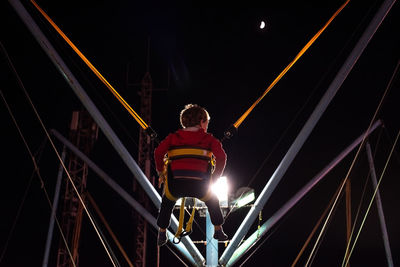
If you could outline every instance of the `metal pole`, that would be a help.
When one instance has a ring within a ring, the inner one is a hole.
[[[8,0],[43,49],[60,72],[88,111],[101,129],[112,145],[119,154],[124,162],[147,194],[153,202],[158,209],[161,202],[161,197],[143,173],[128,151],[116,135],[105,119],[91,100],[57,52],[41,31],[35,22],[23,6],[18,0]],[[204,262],[204,258],[199,251],[190,238],[186,235],[182,240],[188,250],[195,260],[197,264],[201,266]],[[178,226],[178,220],[172,215],[172,228],[175,230]]]
[[[50,218],[48,233],[46,243],[42,267],[47,267],[48,263],[49,256],[52,238],[53,234],[54,224],[55,221],[58,204],[62,178],[63,170],[62,164],[60,164],[57,177],[54,196],[53,199],[52,210]],[[61,157],[63,163],[65,160],[66,154],[66,150],[64,145]]]
[[[348,75],[367,45],[395,1],[396,0],[386,0],[382,5],[353,49],[317,106],[303,127],[288,151],[262,191],[260,195],[244,220],[220,259],[220,265],[226,265],[233,253],[248,231],[261,210],[282,178],[289,166],[308,137],[330,102]]]
[[[206,261],[207,267],[217,267],[218,265],[218,242],[217,240],[213,238],[214,228],[214,226],[211,221],[209,213],[207,209],[206,214]]]
[[[52,128],[51,132],[56,138],[72,151],[75,155],[88,164],[89,167],[107,184],[125,200],[129,204],[149,222],[154,228],[158,230],[158,227],[156,223],[156,219],[138,202],[128,193],[120,186],[107,174],[91,160],[82,152],[68,140],[55,130]],[[194,265],[196,265],[194,260],[183,245],[180,243],[177,245],[172,242],[188,260]],[[175,235],[169,232],[168,236],[172,237]]]
[[[337,156],[322,170],[309,182],[287,202],[276,212],[256,231],[236,249],[226,266],[232,266],[252,247],[278,222],[281,218],[303,198],[307,193],[335,167],[352,151],[353,151],[355,147],[361,143],[364,138],[374,131],[377,127],[382,125],[382,122],[379,120],[372,125],[369,131],[365,132],[361,135],[343,151]]]
[[[376,194],[376,201],[380,223],[385,250],[388,264],[389,267],[393,267],[394,266],[391,252],[389,240],[388,235],[383,208],[379,188]],[[373,184],[375,190],[377,187],[377,182],[376,173],[374,165],[374,162],[371,150],[371,147],[369,142],[367,142],[366,147],[368,159],[369,164],[371,173],[371,177]]]
[[[134,198],[121,187],[108,175],[99,167],[82,152],[68,140],[57,131],[53,129],[50,132],[61,142],[77,156],[82,160],[88,164],[88,165],[94,172],[126,201],[151,224],[156,228],[157,227],[155,218],[138,202]]]

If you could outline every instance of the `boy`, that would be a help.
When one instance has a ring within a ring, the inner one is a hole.
[[[217,197],[211,193],[210,185],[213,178],[218,178],[222,175],[226,162],[226,154],[220,141],[207,132],[208,125],[210,117],[207,111],[203,108],[194,104],[187,104],[180,114],[180,121],[182,129],[168,135],[159,145],[154,152],[155,161],[160,183],[165,182],[164,194],[162,200],[157,220],[157,225],[159,226],[158,239],[157,244],[162,247],[167,241],[166,230],[170,223],[171,216],[176,200],[181,197],[195,197],[203,200],[208,208],[210,214],[210,218],[214,226],[214,238],[218,240],[227,240],[228,236],[223,232],[222,225],[224,221]],[[163,171],[164,169],[164,158],[168,154],[168,177],[166,181]]]

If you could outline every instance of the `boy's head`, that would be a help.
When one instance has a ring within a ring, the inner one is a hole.
[[[195,104],[189,104],[185,106],[185,108],[181,111],[180,116],[180,122],[182,127],[185,128],[189,127],[198,126],[202,123],[208,122],[210,119],[210,117],[206,109]]]

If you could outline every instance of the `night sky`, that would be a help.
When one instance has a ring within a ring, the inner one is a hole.
[[[140,109],[140,82],[148,68],[153,81],[152,118],[149,123],[161,139],[179,127],[179,112],[187,103],[195,103],[205,107],[212,116],[208,131],[219,138],[250,106],[345,1],[303,1],[295,4],[285,1],[280,4],[265,1],[262,8],[231,7],[217,8],[178,7],[157,3],[141,3],[134,1],[59,1],[37,0],[39,4],[92,63],[138,113]],[[383,1],[352,0],[310,48],[266,96],[240,126],[235,136],[223,142],[228,158],[225,174],[230,182],[231,193],[244,186],[254,188],[257,197],[272,175],[361,36]],[[389,89],[377,116],[384,124],[368,138],[374,152],[378,180],[382,173],[399,128],[399,75],[390,82],[400,58],[400,5],[396,2],[392,8],[263,208],[261,225],[321,170],[367,129],[387,88]],[[34,170],[33,162],[2,99],[0,106],[1,122],[2,172],[0,184],[1,209],[0,234],[0,266],[40,266],[42,262],[51,209],[44,193],[45,188],[52,200],[59,162],[23,92],[1,53],[1,90],[31,151],[35,154],[43,181],[43,188]],[[67,137],[72,111],[82,109],[80,101],[30,33],[8,1],[0,1],[0,39],[47,129],[55,129]],[[348,172],[356,154],[354,150],[335,168],[238,262],[236,266],[290,266],[339,185]],[[101,112],[133,157],[137,160],[139,125],[40,15],[29,1],[21,1]],[[130,206],[93,173],[89,171],[88,190],[96,201],[125,250],[134,259],[135,224]],[[400,265],[399,168],[400,159],[398,144],[383,174],[380,189],[394,265]],[[313,261],[313,266],[340,266],[346,246],[345,194],[342,195]],[[387,266],[376,206],[374,202],[350,261],[351,266]],[[99,136],[89,157],[127,191],[132,194],[133,176],[100,130]],[[359,227],[373,193],[365,150],[363,148],[350,173],[352,188],[352,217],[358,216],[355,228]],[[112,266],[93,229],[85,216],[81,235],[80,266]],[[244,208],[228,215],[224,227],[226,232],[232,238],[249,208]],[[183,265],[166,245],[160,249],[161,266],[179,266]],[[150,227],[148,235],[148,266],[155,266],[156,230]],[[205,218],[196,217],[192,240],[204,240]],[[49,265],[54,267],[60,236],[56,227]],[[314,243],[314,238],[297,265],[304,265]],[[116,248],[112,245],[121,266],[128,266]],[[259,222],[255,221],[249,233],[256,231]],[[197,246],[205,258],[205,245]],[[260,21],[266,21],[266,28],[260,29]],[[156,217],[156,209],[152,206],[149,211]],[[55,142],[58,151],[62,150],[62,144]],[[220,244],[220,255],[225,248]]]

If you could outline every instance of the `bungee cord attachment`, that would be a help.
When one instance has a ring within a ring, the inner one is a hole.
[[[104,77],[72,42],[64,33],[47,14],[34,0],[30,0],[31,2],[36,8],[50,24],[69,45],[84,62],[101,81],[110,91],[117,99],[130,114],[138,123],[149,137],[153,140],[157,140],[157,133],[148,125],[146,123],[133,109],[125,100],[114,88]]]
[[[224,132],[224,140],[225,138],[229,139],[233,137],[236,132],[237,132],[238,128],[251,112],[255,107],[265,96],[279,81],[289,70],[317,39],[322,33],[351,0],[347,0],[331,17],[327,22],[309,41],[294,58],[273,81],[259,98],[248,108],[246,112],[242,114],[240,118]]]

